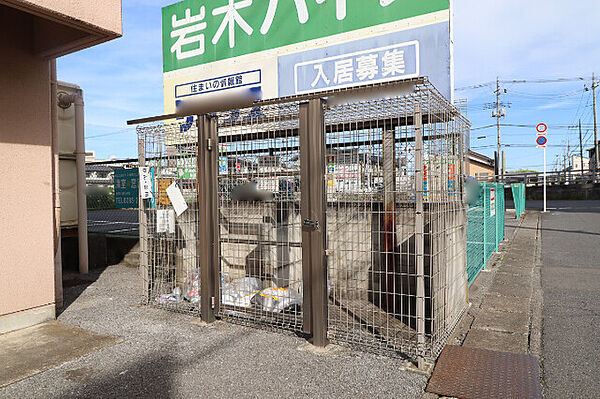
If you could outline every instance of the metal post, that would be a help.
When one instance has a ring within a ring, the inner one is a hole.
[[[212,267],[213,285],[212,290],[214,299],[213,304],[214,314],[218,314],[219,310],[221,297],[220,292],[220,280],[221,278],[219,253],[220,255],[219,231],[218,194],[218,118],[210,118],[210,136],[212,144],[212,148],[210,152],[210,162],[211,166],[210,181],[211,186],[210,203],[211,212],[210,223],[212,229],[211,233],[212,241]]]
[[[387,312],[395,314],[395,303],[396,295],[395,291],[396,271],[396,256],[398,244],[396,230],[396,164],[395,141],[395,129],[391,129],[383,131],[383,175],[384,195],[383,224],[384,246],[383,251],[385,255],[384,259],[385,265],[384,273],[385,279],[383,290],[386,294],[384,298]]]
[[[581,179],[583,180],[584,173],[583,158],[582,138],[582,132],[581,123],[581,119],[579,119],[579,133],[580,149],[580,153]]]
[[[547,212],[547,192],[546,188],[547,184],[546,179],[547,179],[546,164],[546,147],[543,148],[544,158],[544,167],[543,182],[544,186],[543,190],[544,204],[544,208],[543,212]]]
[[[498,175],[495,180],[500,182],[503,176],[502,163],[501,155],[502,157],[501,148],[501,141],[500,120],[501,116],[500,115],[500,91],[499,78],[497,78],[496,102],[497,122],[497,143],[498,165]]]
[[[304,314],[304,321],[309,323],[304,326],[304,330],[312,335],[312,344],[321,348],[327,345],[328,309],[327,282],[326,237],[325,144],[325,137],[323,103],[321,99],[314,99],[300,105],[300,148],[301,170],[301,187],[302,239],[302,251],[304,294],[305,299],[310,296],[308,303],[304,302],[304,312],[308,310],[308,314]]]
[[[145,302],[149,301],[149,281],[148,258],[148,244],[147,225],[148,227],[145,201],[141,195],[141,191],[140,189],[138,198],[139,218],[139,236],[140,258],[139,272],[141,276],[142,286],[142,294]],[[144,167],[146,162],[145,149],[145,137],[143,132],[138,128],[138,167]]]
[[[309,183],[310,175],[309,148],[310,144],[309,135],[309,104],[306,102],[300,104],[299,111],[299,136],[300,158],[300,169],[301,177],[300,181],[301,199],[301,219],[304,220],[310,213],[310,192],[311,186]],[[303,287],[303,331],[307,334],[312,334],[313,330],[312,323],[312,298],[311,273],[311,261],[310,257],[311,245],[311,231],[302,227],[302,265]]]
[[[81,93],[74,98],[76,141],[76,149],[77,181],[78,226],[78,242],[79,264],[79,272],[86,275],[89,271],[89,264],[87,228],[87,204],[85,191],[86,187],[85,170],[85,151],[84,122],[84,102]]]
[[[425,344],[425,284],[424,261],[424,202],[423,179],[424,173],[423,150],[423,136],[422,113],[420,104],[415,104],[413,117],[415,129],[415,189],[416,193],[415,204],[416,208],[415,213],[415,240],[416,262],[416,280],[417,284],[416,303],[417,331],[418,344],[421,346]]]
[[[483,183],[483,191],[482,195],[483,195],[482,207],[483,229],[483,269],[487,269],[487,261],[486,257],[487,253],[486,243],[487,231],[487,217],[485,209],[486,209],[486,203],[487,183]]]
[[[216,231],[213,225],[215,220],[213,204],[216,193],[213,187],[215,168],[213,164],[215,146],[213,134],[214,124],[208,115],[197,116],[198,137],[197,154],[197,190],[198,224],[197,258],[199,265],[201,281],[201,316],[204,322],[210,323],[215,321],[215,314],[213,308],[213,298],[215,298],[215,263],[214,252],[215,244],[214,235]]]
[[[595,80],[595,76],[593,73],[592,78],[592,83],[593,105],[594,129],[594,143],[595,155],[594,180],[592,181],[596,182],[598,170],[600,166],[600,159],[598,138],[597,125],[597,117],[596,94],[596,89],[598,85]]]
[[[496,237],[496,253],[498,253],[499,246],[500,240],[500,221],[499,202],[499,195],[501,189],[504,190],[504,186],[505,185],[501,184],[496,186],[496,195],[495,193],[496,198],[494,202],[495,210],[495,215]],[[502,217],[504,217],[504,213],[502,213]]]

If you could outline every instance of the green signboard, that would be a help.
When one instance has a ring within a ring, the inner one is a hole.
[[[138,186],[139,174],[137,168],[131,169],[115,169],[114,174],[114,200],[115,208],[138,208],[139,196]]]
[[[162,9],[163,61],[164,73],[180,69],[320,38],[449,9],[449,0],[268,0],[185,0]]]

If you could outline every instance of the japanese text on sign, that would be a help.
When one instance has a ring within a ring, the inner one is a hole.
[[[175,97],[178,98],[194,95],[203,94],[228,89],[252,85],[261,83],[261,70],[256,70],[225,76],[219,77],[178,85],[175,88]]]
[[[403,2],[396,0],[363,0],[359,2],[352,2],[345,0],[271,0],[267,1],[243,0],[186,0],[163,8],[163,55],[165,72],[301,42],[444,10],[449,9],[449,0],[423,0],[416,2]]]
[[[153,176],[153,168],[149,167],[140,167],[139,170],[140,192],[142,199],[151,199],[154,197]]]
[[[138,169],[115,169],[114,174],[114,203],[116,208],[137,208],[139,200],[138,195]]]
[[[368,82],[373,83],[419,76],[419,45],[417,41],[410,42],[326,58],[303,62],[295,65],[294,77],[296,93],[303,93],[342,87],[346,87]]]

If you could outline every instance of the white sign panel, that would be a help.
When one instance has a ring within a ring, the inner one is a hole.
[[[262,99],[267,99],[416,77],[425,75],[445,97],[452,101],[453,73],[450,2],[446,0],[423,0],[417,1],[383,0],[337,1],[313,0],[260,1],[244,0],[186,0],[163,8],[163,53],[165,114],[174,112],[177,101],[185,101],[207,93],[222,92],[238,87],[261,88]]]
[[[187,203],[186,202],[181,191],[176,182],[173,182],[166,190],[169,199],[176,213],[178,217],[179,216],[188,209]]]
[[[152,199],[154,196],[153,191],[154,193],[153,186],[153,171],[151,167],[139,167],[139,171],[140,191],[142,199]]]

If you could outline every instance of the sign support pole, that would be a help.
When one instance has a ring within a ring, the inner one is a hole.
[[[544,123],[539,123],[536,127],[537,135],[536,144],[537,142],[537,148],[543,147],[544,156],[543,154],[544,160],[543,185],[543,198],[544,203],[543,212],[547,212],[547,174],[546,157],[547,139],[546,135],[547,129],[547,125]]]
[[[546,173],[547,175],[546,166],[546,148],[545,146],[543,150],[544,156],[544,178],[543,176],[544,184],[543,192],[544,202],[544,208],[543,212],[547,212],[547,192]]]

